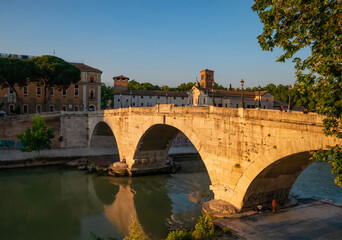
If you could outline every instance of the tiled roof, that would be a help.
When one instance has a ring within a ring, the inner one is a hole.
[[[241,90],[239,91],[221,90],[214,90],[214,96],[217,97],[236,97],[241,96],[242,92]],[[253,98],[259,95],[259,92],[257,91],[244,91],[244,93],[243,93],[245,97],[253,97]],[[262,96],[267,93],[269,92],[267,91],[260,91],[260,95]]]
[[[237,97],[241,96],[242,91],[241,90],[237,91],[225,90],[214,90],[214,97]],[[259,91],[244,91],[244,96],[247,97],[253,97],[253,98],[259,95]],[[200,87],[194,86],[195,87],[201,91],[202,91],[210,96],[212,96],[212,91],[213,90]],[[267,93],[269,92],[267,91],[260,91],[260,95],[262,96]]]
[[[93,72],[102,73],[102,71],[100,71],[100,70],[89,66],[82,63],[78,63],[68,62],[71,64],[75,66],[81,70],[81,71],[86,72]]]
[[[114,78],[112,79],[117,78],[125,78],[130,79],[128,77],[121,75],[119,76],[112,77]]]
[[[188,96],[187,92],[170,91],[166,91],[148,90],[133,90],[119,91],[115,91],[115,88],[114,90],[114,94],[117,95],[121,94],[124,95],[129,95],[146,96],[166,96],[166,95],[170,97],[188,97]]]

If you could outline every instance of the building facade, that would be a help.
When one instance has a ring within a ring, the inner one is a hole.
[[[91,67],[82,63],[69,63],[80,69],[81,73],[80,80],[77,84],[72,84],[66,89],[58,90],[53,87],[48,89],[50,97],[44,105],[44,88],[33,82],[28,82],[24,87],[14,87],[18,94],[18,99],[17,99],[14,91],[9,88],[0,89],[0,110],[6,111],[6,114],[27,114],[44,112],[65,111],[92,111],[99,110],[101,105],[101,76],[102,72],[100,70]],[[28,59],[25,57],[21,57],[21,55],[13,55],[20,59]]]
[[[172,104],[175,106],[184,106],[188,105],[188,95],[186,92],[168,91],[144,90],[132,90],[128,89],[128,84],[129,78],[122,75],[120,76],[113,77],[114,83],[114,108],[141,107],[152,107],[159,104]]]
[[[241,108],[241,101],[242,91],[217,90],[201,88],[198,84],[193,87],[189,93],[189,106],[202,106],[213,105],[217,107],[234,108]],[[248,91],[244,91],[243,95],[244,108],[259,108],[259,98],[260,100],[260,108],[265,109],[274,109],[274,99],[273,95],[266,91],[260,91],[260,98],[259,95],[259,91],[252,92]]]
[[[234,108],[241,108],[241,97],[243,93],[243,100],[244,108],[255,108],[270,109],[274,109],[274,99],[273,95],[266,91],[257,91],[253,92],[247,91],[240,91],[218,90],[214,89],[215,82],[214,81],[214,70],[205,69],[200,72],[200,84],[197,80],[193,87],[188,93],[188,106],[205,106],[212,105],[217,107]],[[260,106],[258,105],[260,100]]]

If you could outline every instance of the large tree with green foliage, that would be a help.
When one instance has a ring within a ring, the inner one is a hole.
[[[51,139],[54,138],[54,129],[50,127],[46,127],[45,124],[45,117],[42,117],[37,114],[33,117],[31,121],[32,125],[32,128],[27,128],[24,132],[17,135],[18,139],[20,140],[23,147],[19,149],[24,152],[29,152],[36,151],[38,154],[39,159],[40,157],[40,151],[44,149],[50,149],[51,147]]]
[[[114,95],[114,87],[110,86],[106,86],[104,83],[102,83],[101,88],[101,108],[102,110],[110,108],[114,108],[114,101],[113,103]]]
[[[9,58],[0,58],[0,88],[8,88],[12,89],[15,94],[16,99],[16,103],[20,104],[19,103],[18,93],[15,87],[16,86],[22,87],[23,86],[27,83],[28,78],[31,77],[33,70],[33,66],[30,62],[17,59]]]
[[[44,91],[44,103],[47,103],[47,93],[50,99],[50,91],[47,90],[53,87],[59,90],[66,89],[72,84],[77,83],[80,79],[80,70],[76,67],[67,62],[60,58],[54,56],[44,55],[44,56],[32,58],[29,61],[34,63],[35,69],[35,74],[33,80],[43,87]]]
[[[289,0],[285,1],[265,0],[255,0],[252,10],[256,11],[264,25],[263,32],[258,38],[259,44],[263,50],[271,51],[276,47],[280,48],[285,52],[276,60],[279,62],[284,62],[288,59],[294,59],[297,79],[295,87],[302,97],[302,101],[310,106],[313,111],[326,115],[324,122],[324,131],[326,135],[342,138],[342,133],[341,129],[342,121],[342,39],[342,4],[341,0]],[[328,146],[328,151],[319,151],[313,154],[317,160],[330,161],[333,173],[337,174],[335,181],[338,185],[342,186],[342,146],[340,144],[335,146]],[[297,53],[302,50],[309,52],[306,57],[299,57]]]

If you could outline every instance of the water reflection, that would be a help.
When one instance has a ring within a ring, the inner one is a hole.
[[[51,168],[19,169],[0,171],[0,189],[1,193],[0,200],[0,230],[2,239],[73,239],[91,239],[90,232],[93,232],[102,237],[110,236],[121,240],[128,233],[131,217],[135,217],[142,226],[145,233],[153,239],[161,239],[166,237],[168,226],[179,226],[190,223],[194,223],[201,211],[201,203],[210,196],[209,186],[210,182],[206,172],[180,173],[173,175],[161,175],[132,178],[123,178],[101,177],[74,170]]]
[[[89,177],[77,178],[78,173],[73,171],[64,171],[60,172],[55,169],[23,169],[12,171],[2,171],[0,177],[0,191],[2,194],[0,204],[1,213],[0,214],[0,230],[2,239],[71,239],[80,235],[81,230],[80,217],[97,214],[101,212],[101,206],[98,205],[96,199],[88,193]]]

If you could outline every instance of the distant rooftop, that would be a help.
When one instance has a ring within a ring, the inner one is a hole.
[[[8,58],[21,59],[25,60],[26,59],[34,58],[36,56],[28,55],[13,54],[5,53],[0,53],[0,57],[3,58]]]
[[[82,63],[78,63],[68,62],[71,64],[80,69],[81,71],[86,72],[93,72],[102,73],[102,71],[100,71],[100,70],[89,66]]]

